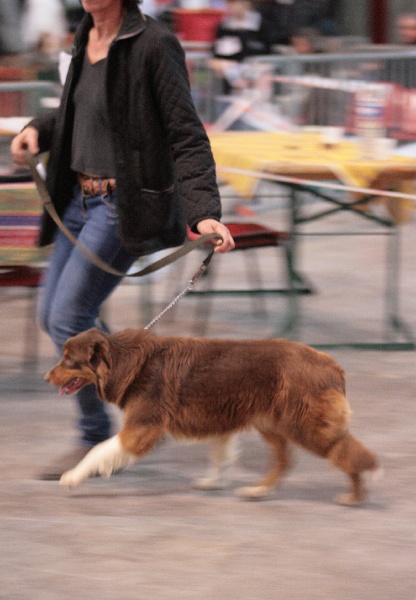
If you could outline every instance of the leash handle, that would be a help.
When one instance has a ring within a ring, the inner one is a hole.
[[[37,167],[38,163],[33,154],[27,149],[26,154],[27,160],[30,167],[32,177],[35,183],[44,207],[55,223],[77,249],[92,262],[95,266],[108,273],[119,277],[123,277],[128,274],[115,269],[78,241],[68,229],[62,221],[57,213],[47,189],[44,181],[39,172]],[[196,248],[215,240],[223,238],[217,233],[201,235],[194,240],[188,242],[172,253],[138,271],[127,275],[130,277],[140,277],[156,271],[174,262],[187,254]],[[210,254],[201,266],[208,260],[208,262],[201,272],[192,278],[196,281],[205,269],[212,257],[213,251]]]

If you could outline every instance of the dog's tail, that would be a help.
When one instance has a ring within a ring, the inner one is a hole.
[[[379,464],[376,455],[355,438],[347,431],[334,445],[331,449],[328,455],[329,460],[336,466],[346,472],[351,474],[369,470],[374,471],[379,468]]]

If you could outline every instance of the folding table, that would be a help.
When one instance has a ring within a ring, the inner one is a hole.
[[[416,161],[401,156],[391,155],[375,160],[363,158],[360,144],[356,140],[342,139],[336,144],[327,145],[320,132],[299,130],[288,132],[245,132],[236,131],[218,132],[210,131],[209,135],[220,178],[234,189],[242,198],[253,199],[260,194],[259,186],[262,181],[277,175],[283,178],[278,182],[290,189],[290,230],[292,265],[292,277],[298,280],[297,248],[300,237],[300,225],[343,211],[354,214],[375,224],[378,230],[374,233],[380,234],[380,228],[388,237],[386,264],[387,279],[385,293],[386,312],[385,317],[386,332],[384,342],[362,343],[347,342],[340,344],[325,344],[325,346],[353,346],[386,349],[415,349],[416,345],[414,337],[399,313],[399,290],[398,279],[400,264],[399,225],[408,221],[413,203],[410,194],[386,198],[389,215],[381,217],[365,209],[370,199],[382,196],[382,190],[398,189],[403,185],[416,179]],[[328,204],[328,208],[318,210],[312,215],[305,215],[302,206],[300,196],[306,190]],[[294,284],[292,297],[294,318],[290,328],[293,337],[297,337],[300,314],[299,300]],[[372,188],[368,193],[353,192],[340,194],[325,190],[325,182],[339,182],[353,190]],[[321,187],[308,184],[307,180],[321,182]],[[362,233],[353,231],[347,235],[357,235]],[[402,337],[401,341],[396,341],[397,336]]]

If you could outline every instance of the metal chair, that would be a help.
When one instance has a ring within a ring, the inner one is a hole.
[[[42,277],[42,268],[38,267],[24,266],[4,266],[0,265],[0,288],[14,288],[18,287],[27,289],[29,293],[28,304],[25,319],[25,324],[23,340],[24,347],[23,352],[23,366],[24,370],[36,370],[38,360],[39,348],[39,333],[35,318],[35,302],[37,289],[40,285]]]
[[[212,261],[203,278],[203,289],[190,291],[190,295],[203,296],[205,300],[203,309],[198,308],[198,318],[195,325],[195,332],[199,335],[205,335],[212,310],[211,298],[215,295],[249,295],[253,300],[253,313],[259,316],[266,316],[266,310],[264,302],[264,295],[269,294],[288,295],[288,307],[285,324],[282,329],[282,334],[290,330],[294,317],[293,313],[295,306],[293,299],[294,294],[312,293],[312,290],[299,275],[294,272],[292,267],[290,237],[289,232],[276,230],[254,222],[227,222],[226,224],[235,241],[235,248],[232,253],[244,251],[245,265],[248,287],[235,289],[218,289],[215,284],[219,273],[218,261]],[[285,279],[286,283],[284,287],[265,287],[262,280],[261,265],[258,251],[267,247],[274,247],[278,252],[278,261],[283,253]],[[188,237],[192,238],[195,234],[190,233]],[[222,255],[225,261],[227,255]],[[204,319],[199,317],[204,313]]]

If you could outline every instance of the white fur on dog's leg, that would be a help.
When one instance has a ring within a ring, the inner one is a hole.
[[[193,484],[194,488],[202,490],[214,490],[223,489],[230,484],[230,473],[239,455],[238,441],[236,436],[223,436],[218,438],[214,438],[211,443],[211,456],[212,464],[204,476],[195,480]]]
[[[80,463],[74,468],[63,474],[60,480],[60,484],[67,487],[73,487],[77,486],[91,476],[97,474],[109,477],[116,471],[132,464],[137,460],[137,456],[127,452],[121,447],[119,436],[116,435],[92,448]]]

